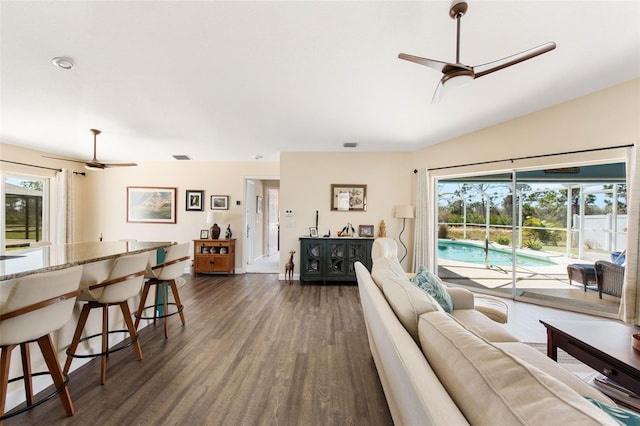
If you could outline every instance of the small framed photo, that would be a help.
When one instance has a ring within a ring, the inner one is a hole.
[[[227,195],[212,195],[211,198],[211,209],[214,210],[228,210],[229,208],[229,196]]]
[[[200,231],[200,239],[208,239],[209,237],[209,230],[205,229]]]
[[[331,211],[367,211],[367,185],[359,184],[331,184]]]
[[[310,237],[318,237],[318,231],[317,227],[309,227],[310,235]]]
[[[203,190],[186,190],[186,211],[204,211],[204,204],[203,200],[204,192]]]
[[[374,226],[372,225],[359,225],[358,235],[361,237],[373,237],[374,235]]]

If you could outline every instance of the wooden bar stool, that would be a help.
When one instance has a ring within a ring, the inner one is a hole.
[[[101,357],[101,385],[106,383],[106,365],[109,354],[133,345],[138,361],[143,358],[128,303],[129,299],[139,294],[144,279],[149,253],[141,253],[116,258],[114,264],[107,280],[90,286],[77,298],[88,302],[83,306],[77,326],[71,344],[67,350],[67,357],[63,372],[67,373],[71,366],[73,358],[90,358]],[[91,310],[96,308],[102,308],[102,332],[82,338],[82,333]],[[120,307],[127,330],[109,330],[108,306],[116,305]],[[76,354],[77,347],[80,342],[94,338],[100,336],[102,339],[102,349],[101,353],[81,354]],[[129,345],[119,345],[111,349],[108,346],[108,336],[113,333],[129,333],[130,341]]]
[[[166,251],[165,258],[163,262],[150,268],[152,276],[145,282],[136,316],[135,327],[137,328],[141,319],[153,319],[154,323],[162,317],[164,325],[164,332],[165,338],[168,338],[168,326],[167,317],[179,314],[183,327],[185,324],[185,320],[176,282],[183,275],[186,262],[191,258],[188,254],[190,242],[171,246]],[[156,286],[154,304],[145,306],[146,300],[151,286]],[[171,289],[175,303],[168,303],[168,294],[167,287],[168,285]],[[153,308],[153,316],[144,316],[144,311],[149,308]],[[169,313],[168,306],[175,306],[177,309]]]
[[[1,353],[0,360],[0,421],[26,411],[58,395],[68,416],[75,414],[68,387],[68,378],[62,372],[50,334],[61,327],[71,319],[76,298],[81,292],[79,288],[82,266],[77,266],[56,271],[36,274],[17,279],[9,293],[6,302],[0,305],[0,341]],[[9,382],[24,380],[26,406],[16,408],[7,413],[4,413]],[[50,375],[56,390],[37,401],[34,401],[32,376]],[[37,342],[49,372],[31,372],[29,342]],[[20,346],[23,370],[23,376],[9,379],[9,372],[12,350]]]

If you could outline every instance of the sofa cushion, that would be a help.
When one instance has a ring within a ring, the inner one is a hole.
[[[492,343],[499,342],[515,342],[519,340],[510,333],[506,327],[492,320],[482,313],[474,309],[455,309],[452,315],[470,331]]]
[[[613,401],[586,381],[579,378],[579,377],[548,357],[540,351],[525,343],[519,342],[502,342],[498,343],[492,343],[497,347],[524,361],[557,379],[584,397],[590,397],[604,403],[611,405],[616,405]]]
[[[518,424],[607,425],[617,424],[602,411],[565,385],[551,376],[498,348],[467,330],[452,317],[441,312],[432,312],[421,315],[419,322],[419,334],[423,352],[442,383],[470,423],[475,425]]]
[[[407,331],[419,346],[418,329],[418,319],[420,315],[426,312],[430,312],[442,310],[439,304],[430,296],[409,282],[406,277],[397,277],[390,275],[383,280],[383,292],[386,299],[394,312]]]
[[[416,275],[410,281],[415,284],[434,298],[442,307],[447,313],[452,313],[454,308],[451,297],[447,291],[445,286],[437,276],[433,274],[424,266],[420,266]]]
[[[392,275],[398,277],[406,277],[406,274],[396,257],[379,257],[374,260],[372,267],[371,276],[373,280],[380,289],[382,289],[382,285],[384,278],[388,275]]]

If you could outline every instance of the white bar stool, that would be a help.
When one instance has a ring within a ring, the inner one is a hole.
[[[135,327],[137,328],[141,319],[153,319],[154,323],[162,317],[164,325],[164,336],[168,339],[168,328],[167,317],[174,315],[179,314],[183,327],[185,324],[185,320],[176,282],[184,273],[185,264],[191,257],[187,255],[190,243],[184,243],[182,244],[170,246],[166,251],[165,258],[163,262],[150,268],[152,275],[149,280],[145,282],[136,316]],[[151,285],[156,285],[154,304],[145,306],[146,301]],[[167,285],[170,286],[175,303],[168,303],[168,296]],[[153,307],[153,316],[143,316],[145,310]],[[168,306],[175,306],[176,310],[172,312],[168,312]]]
[[[78,288],[82,271],[81,265],[56,271],[34,274],[17,279],[9,293],[5,303],[0,306],[0,345],[1,349],[0,374],[0,414],[0,421],[24,412],[58,395],[68,416],[72,416],[75,412],[67,385],[69,380],[61,370],[50,334],[61,327],[70,320],[76,299],[81,292]],[[24,380],[26,400],[26,406],[20,406],[7,413],[4,412],[9,382]],[[50,375],[53,381],[55,391],[34,402],[32,376]],[[31,372],[29,342],[37,342],[48,368],[48,372]],[[23,376],[9,379],[9,372],[12,350],[19,346],[22,358]]]
[[[71,344],[67,350],[67,357],[63,371],[67,373],[71,366],[73,358],[90,358],[101,357],[101,385],[106,383],[106,363],[109,354],[133,345],[138,361],[143,358],[128,303],[129,299],[139,294],[144,279],[149,253],[145,252],[138,254],[119,257],[114,260],[114,264],[107,280],[90,286],[86,289],[78,299],[88,301],[83,306]],[[81,336],[91,310],[96,308],[102,308],[102,332],[83,338]],[[116,305],[120,307],[127,330],[109,330],[108,306]],[[102,349],[101,353],[83,354],[76,354],[77,347],[80,342],[94,338],[102,336]],[[114,333],[130,333],[130,344],[117,346],[111,349],[108,346],[108,335]]]

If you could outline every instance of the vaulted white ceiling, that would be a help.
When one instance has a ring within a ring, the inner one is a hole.
[[[448,15],[450,1],[293,1],[283,2],[261,1],[45,1],[31,2],[2,0],[1,7],[0,141],[79,159],[92,158],[92,127],[104,131],[98,138],[98,159],[104,161],[165,161],[181,153],[199,161],[253,161],[254,154],[265,156],[263,161],[278,160],[280,152],[321,151],[353,152],[412,151],[627,81],[640,77],[640,1],[469,1],[469,10],[462,22],[461,62],[472,65],[483,64],[550,41],[558,43],[554,51],[474,81],[433,105],[429,102],[441,75],[437,71],[398,59],[399,52],[450,62],[455,60],[456,23]],[[57,56],[72,57],[77,66],[69,72],[52,66],[51,59]],[[359,143],[357,150],[343,148],[344,142]]]

